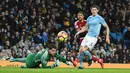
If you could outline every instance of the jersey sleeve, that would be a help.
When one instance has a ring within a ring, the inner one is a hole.
[[[67,60],[65,58],[58,54],[58,51],[55,55],[55,57],[64,63],[66,63]]]
[[[91,17],[90,15],[86,20],[87,25],[89,21],[89,20]]]
[[[107,24],[103,18],[101,16],[100,19],[100,24],[105,25],[103,24]]]
[[[42,68],[51,68],[51,66],[47,66],[48,60],[49,62],[50,57],[48,53],[48,50],[46,50],[42,52],[41,60],[42,64]]]
[[[74,24],[74,27],[76,30],[77,31],[79,27],[78,28],[77,22],[78,22],[77,20]]]

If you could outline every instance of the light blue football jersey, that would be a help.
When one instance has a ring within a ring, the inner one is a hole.
[[[101,24],[102,25],[106,24],[105,20],[99,15],[94,16],[92,15],[87,18],[87,23],[89,28],[88,31],[87,36],[96,37],[98,37],[100,33],[101,28]]]

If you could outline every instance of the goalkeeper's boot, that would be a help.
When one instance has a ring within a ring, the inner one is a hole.
[[[15,60],[12,56],[10,59],[10,62],[15,62]]]

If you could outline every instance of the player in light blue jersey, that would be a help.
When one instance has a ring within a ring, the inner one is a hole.
[[[80,46],[79,54],[80,52],[79,57],[80,61],[83,61],[84,56],[85,56],[89,57],[87,58],[88,64],[89,67],[92,63],[92,56],[89,51],[91,51],[97,42],[97,39],[100,33],[101,28],[102,24],[106,29],[107,34],[106,35],[106,41],[109,45],[110,41],[109,38],[109,28],[107,24],[103,18],[99,15],[98,16],[99,7],[95,5],[91,7],[91,9],[92,15],[87,18],[87,26],[85,27],[81,30],[76,33],[75,37],[75,39],[77,35],[81,33],[86,31],[87,29],[88,31],[88,32],[82,42]],[[80,65],[81,66],[83,67],[81,62]]]

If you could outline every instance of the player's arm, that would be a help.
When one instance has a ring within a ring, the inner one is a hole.
[[[103,25],[106,29],[106,41],[109,45],[110,43],[109,36],[110,30],[107,24],[103,24]]]
[[[56,60],[56,61],[53,65],[49,66],[47,66],[48,61],[43,61],[42,64],[42,68],[46,68],[46,69],[50,68],[51,69],[59,66],[60,64],[59,60]]]
[[[64,63],[68,65],[72,65],[72,63],[71,62],[66,60],[65,58],[58,54],[58,51],[55,55],[55,57]]]
[[[55,55],[55,57],[64,63],[66,63],[67,60],[60,55],[59,56],[58,51]]]
[[[50,57],[47,53],[48,50],[47,49],[38,53],[39,55],[40,53],[39,57],[40,55],[40,59],[37,61],[41,61],[42,65],[42,68],[52,68],[54,66],[47,66],[48,60],[49,62]],[[46,54],[45,55],[45,53],[46,53]],[[41,59],[41,57],[42,57],[42,58]]]
[[[84,32],[88,30],[88,27],[86,23],[86,27],[85,25],[82,29],[77,32],[75,36],[77,36],[79,34]]]
[[[47,63],[42,63],[42,68],[53,68],[51,66],[47,66]]]
[[[56,60],[55,64],[51,65],[52,66],[47,66],[48,61],[50,60],[50,56],[48,54],[47,56],[43,55],[41,56],[43,56],[41,60],[42,64],[42,68],[54,68],[59,66],[60,62],[57,60]],[[44,57],[44,58],[43,59],[43,57]]]
[[[74,28],[76,29],[77,33],[80,29],[77,23],[79,21],[77,21],[74,23]]]
[[[103,18],[101,16],[100,21],[100,22],[106,29],[106,41],[109,45],[110,43],[109,35],[110,31],[109,28],[107,24]]]

